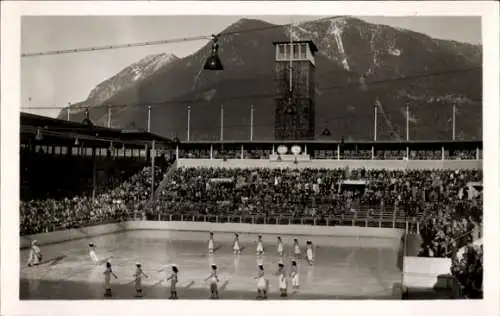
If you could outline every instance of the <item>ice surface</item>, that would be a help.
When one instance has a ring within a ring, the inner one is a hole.
[[[233,256],[232,241],[233,235],[228,233],[215,233],[216,253],[210,257],[207,252],[208,233],[141,230],[120,233],[44,246],[42,250],[44,263],[40,266],[25,267],[28,251],[21,251],[20,299],[103,299],[104,263],[109,258],[118,279],[112,279],[113,298],[132,299],[135,293],[133,279],[136,261],[141,261],[144,272],[151,277],[143,280],[145,299],[166,299],[170,295],[168,284],[165,280],[171,270],[171,264],[176,264],[179,269],[178,295],[180,299],[208,299],[208,284],[203,281],[210,272],[210,264],[215,263],[219,268],[220,292],[223,299],[255,299],[257,263],[256,248],[256,235],[240,234],[241,255]],[[394,292],[394,285],[401,281],[401,274],[397,267],[397,242],[391,240],[374,238],[297,236],[305,253],[305,241],[310,238],[316,245],[314,266],[310,266],[302,259],[299,264],[301,290],[296,294],[290,295],[287,299],[397,299],[399,294]],[[276,250],[276,236],[268,235],[263,237],[265,249],[263,260],[266,276],[269,281],[270,299],[279,299],[278,280],[274,275],[279,259]],[[96,244],[96,253],[103,262],[97,266],[93,265],[88,255],[87,245],[91,241]],[[286,251],[292,250],[291,241],[295,236],[282,236]],[[285,267],[289,267],[291,259],[289,252],[284,259]]]

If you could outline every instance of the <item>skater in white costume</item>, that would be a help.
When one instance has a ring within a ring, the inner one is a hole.
[[[256,251],[258,256],[260,256],[264,254],[264,248],[262,238],[261,234],[260,236],[259,234],[257,242],[257,246]]]
[[[170,281],[170,288],[171,296],[168,298],[171,299],[178,299],[177,290],[176,286],[178,282],[178,270],[177,266],[173,265],[172,268],[172,273],[167,279],[167,281]]]
[[[99,260],[96,254],[95,249],[96,248],[94,244],[93,243],[89,243],[89,255],[93,263],[96,265],[99,263]]]
[[[262,265],[263,265],[264,261],[264,256],[257,256],[256,260],[257,264],[257,266]]]
[[[214,253],[214,236],[213,232],[210,232],[210,235],[208,243],[208,252],[210,255]]]
[[[299,283],[299,274],[296,260],[292,261],[292,265],[290,271],[290,276],[292,283],[292,288],[294,292],[297,292],[299,288],[300,284]]]
[[[277,239],[277,251],[279,256],[282,257],[283,257],[284,253],[284,249],[282,240],[280,236],[278,236]]]
[[[136,293],[135,297],[142,297],[143,293],[142,292],[142,279],[143,277],[147,278],[150,277],[143,272],[141,263],[137,262],[136,265],[136,270],[134,275],[135,281],[135,285]]]
[[[299,243],[297,239],[294,239],[294,255],[296,260],[300,259],[301,253],[300,247]]]
[[[240,252],[240,248],[239,235],[236,233],[234,233],[235,237],[234,236],[233,248],[233,252],[235,255],[239,255],[241,251]]]
[[[266,299],[267,297],[267,289],[266,291],[267,283],[264,273],[264,269],[263,265],[259,265],[258,267],[258,271],[257,275],[255,279],[257,279],[257,299]]]
[[[42,258],[42,254],[38,245],[38,241],[37,240],[33,240],[31,244],[31,248],[29,254],[28,260],[27,262],[27,266],[30,267],[33,265],[37,265],[41,263]]]
[[[205,281],[209,281],[210,285],[210,299],[219,299],[218,286],[219,279],[217,273],[217,267],[214,263],[211,267],[212,267],[212,271],[210,275],[205,279]]]
[[[313,253],[313,245],[311,241],[309,240],[307,240],[306,245],[306,254],[307,260],[309,264],[309,265],[313,265],[313,258],[314,260]]]
[[[278,266],[278,270],[276,273],[276,274],[278,277],[278,284],[280,291],[280,297],[287,297],[287,278],[283,263],[279,263]]]
[[[104,296],[108,296],[108,297],[112,296],[111,285],[111,276],[115,276],[114,277],[116,280],[118,278],[114,272],[112,271],[112,267],[110,262],[107,262],[106,265],[106,270],[104,271],[105,281],[105,292]]]

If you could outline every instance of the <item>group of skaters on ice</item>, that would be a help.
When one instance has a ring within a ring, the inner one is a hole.
[[[290,277],[293,291],[297,292],[299,288],[299,273],[297,265],[298,260],[301,259],[301,249],[298,240],[294,238],[293,247],[293,254],[289,273],[287,274],[283,260],[285,253],[285,249],[281,237],[277,237],[277,252],[280,258],[278,265],[278,269],[274,274],[278,279],[279,288],[281,297],[287,297],[288,281]],[[258,272],[255,278],[257,281],[257,299],[266,299],[269,286],[269,281],[265,278],[264,267],[261,260],[258,265]],[[204,281],[210,283],[210,299],[219,299],[219,293],[218,286],[219,280],[218,276],[217,265],[211,264],[211,274]],[[142,278],[149,278],[142,269],[141,263],[137,261],[135,273],[133,275],[134,280],[130,283],[135,283],[136,297],[142,297]],[[170,281],[170,299],[178,299],[177,290],[179,268],[175,265],[171,265],[171,274],[167,277],[166,282]],[[27,266],[40,265],[42,261],[42,254],[37,240],[33,240],[31,246]],[[118,278],[118,276],[113,272],[111,262],[105,259],[106,267],[104,274],[105,291],[104,295],[108,297],[112,296],[111,283],[111,277]],[[96,266],[103,262],[99,260],[96,251],[96,246],[92,243],[88,244],[89,257]],[[307,239],[306,246],[306,259],[309,265],[313,265],[313,245],[311,241]],[[234,255],[240,255],[242,248],[240,245],[239,236],[236,232],[234,235],[233,250]],[[262,258],[264,254],[264,247],[262,238],[259,234],[257,241],[256,253],[258,258]],[[208,249],[209,255],[213,255],[215,251],[214,235],[211,231],[208,243]]]
[[[294,239],[293,246],[293,254],[289,273],[287,274],[283,260],[285,253],[285,248],[282,239],[278,235],[277,240],[277,251],[280,261],[278,264],[278,269],[274,275],[278,277],[278,283],[281,297],[287,297],[288,281],[289,277],[291,280],[293,292],[297,292],[299,288],[299,273],[297,265],[298,260],[301,259],[301,248],[298,239]],[[261,260],[259,260],[257,276],[255,278],[257,281],[257,299],[266,299],[269,286],[268,281],[265,277],[264,268]],[[211,298],[215,299],[219,298],[217,283],[218,285],[217,269],[217,265],[212,265],[212,272],[206,280],[210,280]],[[314,260],[313,245],[311,241],[307,239],[306,244],[306,259],[309,265],[312,265]],[[259,234],[257,241],[256,253],[258,258],[262,258],[264,254],[264,246],[262,236]],[[234,255],[240,255],[242,247],[240,246],[239,235],[235,232],[233,243],[233,251]],[[211,231],[208,243],[208,249],[209,255],[213,255],[215,251],[214,235]]]

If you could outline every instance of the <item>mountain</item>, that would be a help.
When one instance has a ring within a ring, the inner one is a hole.
[[[409,103],[410,139],[430,140],[451,139],[452,104],[456,103],[456,134],[458,139],[481,139],[482,127],[482,46],[437,39],[412,31],[367,23],[351,16],[302,23],[292,28],[293,40],[313,40],[319,50],[316,56],[316,132],[319,138],[323,129],[328,128],[332,139],[368,140],[373,138],[374,106],[378,108],[378,139],[398,139],[406,137],[406,115],[405,104]],[[218,72],[202,71],[203,64],[210,51],[210,43],[191,55],[181,59],[175,58],[157,67],[144,67],[144,60],[127,68],[112,78],[98,85],[96,93],[91,93],[87,100],[72,107],[90,107],[91,119],[100,124],[106,122],[107,109],[102,105],[113,105],[112,125],[116,127],[145,129],[147,125],[147,104],[152,106],[151,132],[186,140],[187,120],[187,106],[191,107],[191,140],[218,140],[220,136],[220,107],[224,106],[224,140],[249,140],[250,108],[254,104],[254,139],[274,139],[274,98],[276,94],[273,41],[289,40],[290,29],[258,20],[242,19],[221,32],[219,52],[226,70]],[[134,80],[132,69],[147,69],[146,75]],[[81,110],[70,117],[75,120],[83,119]]]
[[[79,107],[94,107],[103,104],[109,99],[118,93],[131,87],[135,84],[153,75],[160,69],[178,61],[178,57],[174,55],[165,53],[150,55],[127,67],[112,77],[102,82],[95,87],[84,102],[78,103],[78,106],[73,105],[73,115],[79,115],[85,111]],[[104,124],[104,121],[98,119],[96,123]]]

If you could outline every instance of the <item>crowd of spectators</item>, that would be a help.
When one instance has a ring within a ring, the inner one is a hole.
[[[453,257],[452,264],[452,273],[457,279],[461,287],[461,291],[463,296],[473,299],[481,299],[483,296],[483,245],[475,246],[469,243],[466,247],[463,257]]]
[[[403,210],[411,217],[431,215],[443,206],[480,215],[481,206],[477,199],[469,199],[468,186],[470,182],[481,182],[481,171],[468,170],[456,171],[410,171],[327,169],[232,169],[188,168],[177,170],[169,179],[156,204],[155,213],[160,212],[175,214],[217,214],[263,215],[322,216],[335,216],[361,208],[378,210],[390,208]],[[475,220],[481,221],[476,215]]]
[[[25,200],[20,202],[20,235],[32,234],[99,224],[107,222],[124,220],[135,217],[142,216],[146,204],[150,201],[152,174],[152,167],[144,167],[143,169],[118,185],[94,196],[84,195],[76,195],[71,198],[56,199],[52,198]],[[163,178],[161,168],[155,167],[155,189]]]

